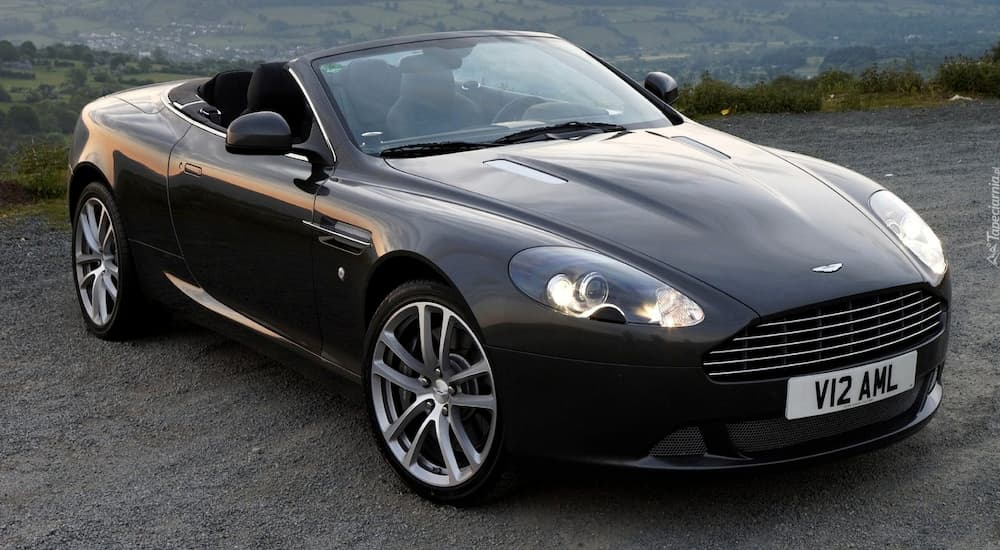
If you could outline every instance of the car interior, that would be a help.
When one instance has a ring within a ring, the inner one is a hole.
[[[220,131],[224,131],[233,120],[244,114],[271,110],[281,115],[288,123],[293,135],[293,142],[300,143],[308,139],[312,126],[313,117],[301,89],[287,70],[284,62],[262,63],[254,71],[236,70],[221,72],[209,79],[194,80],[170,91],[169,98],[185,115]]]
[[[422,53],[402,58],[396,67],[380,59],[359,59],[348,63],[336,73],[322,75],[358,144],[373,136],[384,143],[406,136],[437,134],[495,124],[517,127],[519,121],[550,120],[583,116],[599,116],[608,114],[600,109],[480,85],[477,81],[456,82],[455,73],[461,62],[460,58]],[[221,72],[211,78],[192,81],[172,90],[168,98],[186,115],[223,133],[234,119],[244,114],[262,111],[273,111],[282,115],[289,124],[295,143],[305,142],[313,125],[313,118],[302,91],[282,62],[264,63],[252,71],[236,70]]]
[[[407,137],[436,135],[493,125],[514,127],[536,121],[547,121],[564,118],[607,116],[607,111],[588,106],[485,86],[474,80],[460,82],[456,77],[456,70],[462,65],[462,57],[438,49],[426,48],[424,52],[403,57],[395,66],[382,59],[362,58],[344,63],[335,70],[322,73],[323,79],[357,142],[363,144],[368,136],[376,135],[384,143]]]

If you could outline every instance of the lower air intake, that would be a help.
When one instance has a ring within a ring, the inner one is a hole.
[[[903,394],[868,405],[840,412],[794,420],[779,418],[733,423],[728,425],[729,436],[738,450],[747,453],[761,452],[789,447],[817,440],[840,435],[868,426],[893,419],[907,412],[923,394],[919,386]]]
[[[656,444],[650,452],[650,456],[665,457],[688,456],[699,456],[704,454],[707,449],[703,438],[700,431],[697,427],[687,427],[675,431]]]

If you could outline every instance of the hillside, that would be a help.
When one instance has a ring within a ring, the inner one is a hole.
[[[924,70],[937,66],[944,57],[959,54],[978,55],[999,37],[1000,5],[991,0],[881,0],[863,3],[840,0],[755,0],[734,5],[725,1],[585,0],[389,0],[376,2],[300,0],[224,0],[207,7],[202,1],[107,0],[0,0],[0,37],[16,44],[28,39],[40,45],[55,42],[84,43],[95,49],[150,55],[158,49],[175,58],[277,58],[341,43],[386,36],[445,30],[494,27],[544,30],[561,34],[620,64],[633,62],[656,63],[680,77],[691,80],[706,70],[726,80],[745,83],[784,73],[816,75],[830,53],[850,68],[863,68],[874,63],[906,62]]]

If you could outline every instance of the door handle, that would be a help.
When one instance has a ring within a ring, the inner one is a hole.
[[[303,224],[323,234],[318,240],[325,245],[337,247],[358,254],[372,245],[371,232],[353,225],[323,217],[319,223],[308,220],[303,220]]]
[[[202,176],[202,167],[189,163],[184,162],[186,163],[182,163],[182,167],[184,172],[190,175],[198,177]]]

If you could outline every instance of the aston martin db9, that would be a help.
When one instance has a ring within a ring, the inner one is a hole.
[[[941,243],[921,217],[889,190],[850,170],[800,154],[759,146],[700,125],[672,109],[679,87],[667,73],[650,73],[641,86],[607,62],[557,37],[540,33],[487,31],[442,33],[367,42],[205,78],[133,89],[98,99],[84,108],[73,138],[69,187],[75,289],[86,326],[98,337],[117,341],[147,330],[167,310],[241,340],[290,365],[339,373],[362,384],[375,442],[393,469],[420,495],[443,502],[466,502],[488,493],[514,459],[542,459],[650,470],[740,469],[776,465],[873,448],[913,433],[928,422],[942,401],[941,375],[947,346],[950,282]]]

